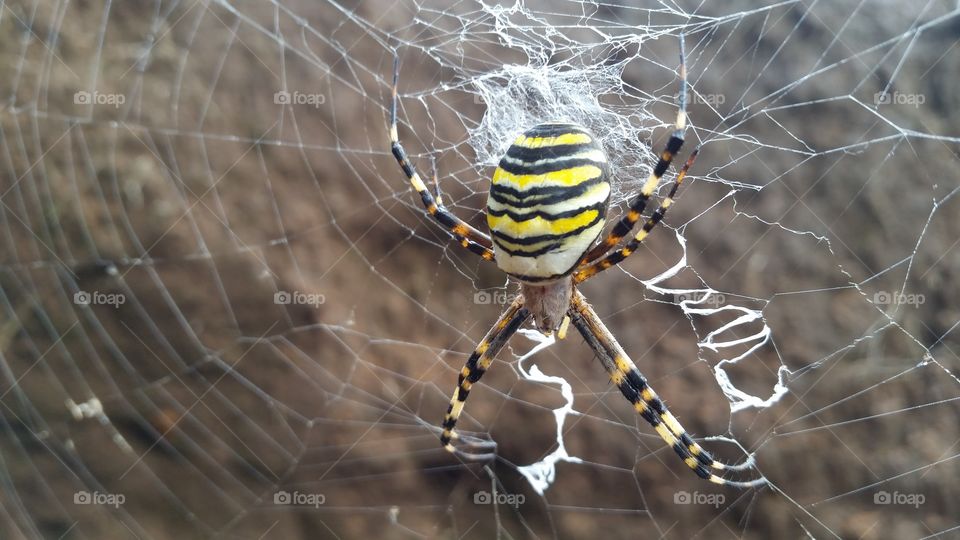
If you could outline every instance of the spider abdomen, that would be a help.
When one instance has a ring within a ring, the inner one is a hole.
[[[487,204],[487,219],[499,268],[522,281],[534,283],[558,279],[570,273],[603,229],[610,192],[608,159],[598,140],[586,129],[575,124],[549,123],[535,126],[516,138],[494,173]]]

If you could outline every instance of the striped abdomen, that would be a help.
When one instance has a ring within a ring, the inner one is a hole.
[[[538,125],[520,135],[510,147],[494,173],[487,204],[487,220],[493,241],[497,264],[505,272],[523,281],[535,283],[556,279],[569,274],[603,229],[610,192],[608,159],[600,144],[588,130],[575,124],[548,123]]]

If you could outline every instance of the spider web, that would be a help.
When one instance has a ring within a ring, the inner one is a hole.
[[[140,538],[677,537],[951,537],[957,534],[958,414],[958,185],[957,10],[944,1],[905,6],[894,2],[661,3],[519,2],[514,4],[401,2],[207,1],[1,2],[0,225],[0,536],[7,538]],[[516,290],[501,273],[456,245],[425,213],[389,153],[386,117],[394,49],[400,57],[400,136],[420,171],[451,210],[481,229],[488,176],[515,132],[542,120],[584,123],[602,139],[616,169],[613,218],[646,176],[676,116],[678,35],[686,35],[691,123],[681,161],[697,143],[703,150],[669,215],[636,255],[581,287],[600,315],[686,427],[725,462],[752,460],[771,486],[745,493],[708,484],[693,476],[613,387],[579,335],[555,344],[527,328],[517,334],[473,392],[459,427],[498,444],[495,462],[464,464],[439,448],[437,427],[463,362]]]

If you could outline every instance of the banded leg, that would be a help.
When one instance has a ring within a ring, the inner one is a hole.
[[[727,480],[711,471],[740,471],[753,468],[752,459],[737,465],[726,465],[715,460],[709,453],[693,440],[653,390],[581,294],[575,290],[570,313],[574,324],[597,355],[613,382],[633,405],[637,412],[655,429],[658,434],[698,476],[714,483],[741,488],[759,487],[768,483],[764,478],[747,481]]]
[[[489,367],[495,357],[511,337],[529,317],[530,313],[523,305],[523,296],[518,296],[481,341],[469,358],[459,375],[457,388],[453,392],[442,426],[443,430],[440,439],[445,449],[465,459],[478,460],[485,460],[492,457],[492,453],[473,453],[461,451],[451,443],[459,437],[454,429],[473,385],[478,382]]]
[[[399,58],[395,56],[392,92],[392,101],[390,111],[390,136],[392,153],[413,187],[417,192],[427,212],[450,232],[461,246],[489,261],[494,261],[494,253],[492,249],[492,242],[488,236],[455,216],[435,200],[412,164],[399,140],[397,122],[397,89],[399,74]]]
[[[680,83],[680,90],[678,96],[678,113],[675,123],[674,130],[656,165],[637,196],[631,203],[627,213],[622,217],[603,242],[594,247],[581,260],[579,266],[585,266],[599,259],[628,235],[640,219],[648,201],[663,176],[669,167],[674,157],[681,148],[684,142],[684,133],[686,125],[686,112],[687,82],[685,60],[684,39],[681,33],[680,38],[680,63],[679,67]]]
[[[674,203],[674,198],[688,171],[696,159],[700,148],[696,148],[691,154],[678,174],[670,191],[657,209],[644,224],[634,237],[621,248],[607,255],[595,263],[582,266],[574,273],[574,282],[579,283],[592,277],[600,272],[618,264],[635,252],[654,227],[662,220],[669,208]],[[628,214],[624,220],[633,219]],[[617,232],[616,228],[611,232],[611,236]],[[601,243],[596,249],[605,246]],[[616,226],[621,227],[623,220]]]

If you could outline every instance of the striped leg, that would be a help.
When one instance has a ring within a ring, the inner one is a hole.
[[[455,216],[435,200],[410,161],[403,147],[399,141],[397,122],[397,87],[399,75],[399,58],[395,56],[391,106],[390,113],[390,129],[391,149],[393,154],[412,186],[418,193],[427,212],[442,225],[448,229],[461,246],[489,261],[494,261],[494,254],[492,250],[492,243],[488,236]]]
[[[611,231],[603,242],[596,246],[581,259],[580,266],[585,266],[597,260],[620,242],[633,228],[640,219],[650,197],[670,165],[673,159],[684,143],[684,133],[686,125],[687,75],[686,73],[684,38],[682,33],[679,37],[680,45],[680,62],[679,66],[680,90],[678,96],[678,113],[675,123],[674,130],[654,169],[637,196],[631,203],[628,211]]]
[[[645,420],[652,425],[658,434],[697,475],[714,483],[742,488],[757,487],[767,483],[764,478],[747,481],[729,480],[715,474],[711,471],[740,471],[754,467],[751,459],[740,465],[726,465],[715,460],[710,454],[691,438],[650,386],[581,294],[575,291],[570,314],[574,324],[597,355],[613,382]]]
[[[668,195],[633,238],[621,248],[607,255],[593,264],[582,264],[574,274],[574,282],[579,283],[592,277],[600,272],[618,264],[634,253],[653,228],[663,219],[669,207],[673,204],[674,198],[688,171],[696,159],[700,148],[696,148],[691,154],[678,174]],[[603,252],[607,252],[606,243],[621,231],[624,235],[628,232],[639,217],[639,212],[634,217],[632,209],[631,213],[624,217],[612,231],[606,242],[597,246],[593,251],[603,248]],[[612,244],[616,244],[620,238],[616,238]],[[589,258],[589,254],[584,259]]]
[[[465,459],[478,460],[485,460],[492,457],[491,453],[473,453],[461,451],[453,445],[452,441],[460,438],[454,428],[462,412],[467,398],[473,385],[478,382],[491,364],[494,358],[510,338],[529,317],[530,313],[523,305],[523,296],[518,296],[502,315],[472,353],[459,375],[458,384],[452,396],[442,425],[441,444],[449,451]]]

